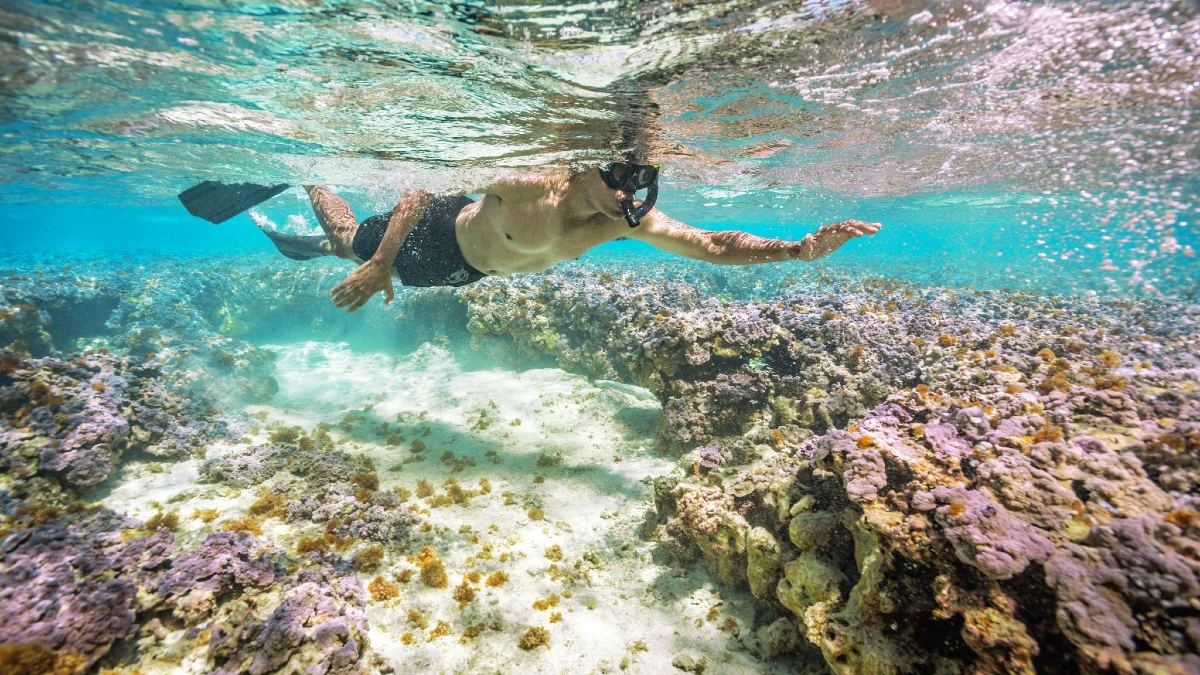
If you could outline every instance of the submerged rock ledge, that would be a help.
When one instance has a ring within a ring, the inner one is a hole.
[[[1157,302],[1043,297],[811,275],[777,278],[769,300],[743,272],[692,268],[633,273],[576,266],[574,273],[487,280],[463,289],[405,293],[399,325],[376,307],[357,321],[402,335],[397,345],[439,340],[512,359],[550,358],[569,371],[645,386],[664,406],[656,441],[661,452],[679,457],[678,474],[658,479],[643,533],[684,567],[699,560],[721,584],[746,588],[762,603],[757,625],[741,627],[738,642],[764,658],[812,646],[837,673],[974,672],[1200,672],[1200,458],[1200,360],[1194,350],[1197,308]],[[144,524],[77,502],[131,454],[194,456],[210,438],[240,433],[246,422],[221,413],[223,401],[271,398],[273,358],[249,339],[289,322],[329,339],[351,330],[319,292],[339,279],[338,268],[253,264],[237,269],[183,264],[143,271],[135,284],[126,270],[67,271],[47,281],[13,273],[0,290],[0,408],[3,527],[0,664],[50,664],[60,672],[80,672],[182,630],[189,645],[207,644],[207,669],[222,672],[366,672],[379,669],[366,638],[365,593],[337,544],[352,537],[404,547],[413,517],[388,500],[374,502],[369,471],[314,437],[281,436],[277,443],[205,465],[208,481],[255,486],[284,466],[307,478],[262,503],[281,517],[319,521],[353,507],[306,556],[293,557],[247,531],[212,533],[183,553],[163,523]]]

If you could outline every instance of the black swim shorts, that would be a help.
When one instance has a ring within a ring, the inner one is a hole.
[[[468,264],[463,256],[455,235],[456,218],[460,211],[474,201],[464,196],[444,196],[434,198],[404,241],[396,257],[394,266],[403,285],[419,287],[447,286],[458,287],[475,282],[487,275]],[[361,260],[367,260],[374,254],[381,242],[391,216],[387,213],[370,217],[361,222],[353,240],[353,251]]]

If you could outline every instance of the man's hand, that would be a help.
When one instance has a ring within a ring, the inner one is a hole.
[[[835,251],[852,238],[876,234],[882,227],[880,223],[872,223],[856,220],[847,220],[821,226],[817,231],[804,237],[801,241],[790,245],[788,249],[789,257],[807,262],[823,257]]]
[[[346,279],[331,290],[332,302],[340,309],[344,308],[353,313],[363,306],[373,295],[381,291],[385,293],[385,303],[389,303],[395,298],[390,267],[377,260],[373,257],[351,272]]]

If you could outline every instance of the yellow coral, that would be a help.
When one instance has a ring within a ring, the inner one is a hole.
[[[545,646],[549,647],[550,637],[549,631],[543,628],[537,627],[530,627],[521,637],[518,643],[520,648],[524,650],[531,650],[541,646]]]
[[[536,610],[543,611],[558,605],[560,601],[560,597],[556,594],[552,594],[545,599],[533,601],[532,607]]]
[[[230,521],[223,524],[222,529],[226,531],[238,531],[247,532],[260,537],[263,533],[260,525],[257,520],[251,517],[244,518]]]
[[[448,578],[442,562],[437,556],[436,552],[429,546],[425,546],[414,560],[420,569],[420,576],[425,584],[434,588],[446,588],[448,584]]]
[[[279,517],[283,515],[285,506],[287,501],[284,497],[273,494],[269,488],[263,488],[258,499],[248,507],[248,515],[255,516]]]
[[[419,479],[416,490],[416,496],[419,498],[424,498],[429,497],[434,494],[435,490],[434,486],[428,481],[424,479]]]
[[[173,511],[164,513],[160,511],[145,522],[145,529],[151,532],[153,532],[160,528],[164,528],[171,531],[176,530],[179,524],[179,519],[177,513]]]
[[[430,633],[427,639],[427,641],[431,642],[436,639],[442,637],[447,636],[451,634],[451,628],[445,621],[439,620],[436,626]]]
[[[422,614],[415,610],[409,610],[407,617],[407,622],[421,630],[424,630],[428,625],[426,620]]]
[[[386,580],[382,576],[377,576],[368,584],[368,589],[374,602],[382,602],[399,596],[399,586]]]
[[[475,599],[476,592],[465,578],[462,583],[453,590],[453,597],[459,604],[460,610]]]

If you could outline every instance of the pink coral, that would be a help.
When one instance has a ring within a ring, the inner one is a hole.
[[[679,514],[686,528],[700,535],[709,536],[715,533],[720,526],[723,516],[733,507],[733,499],[718,488],[710,487],[702,487],[689,492],[681,497],[678,504]]]

